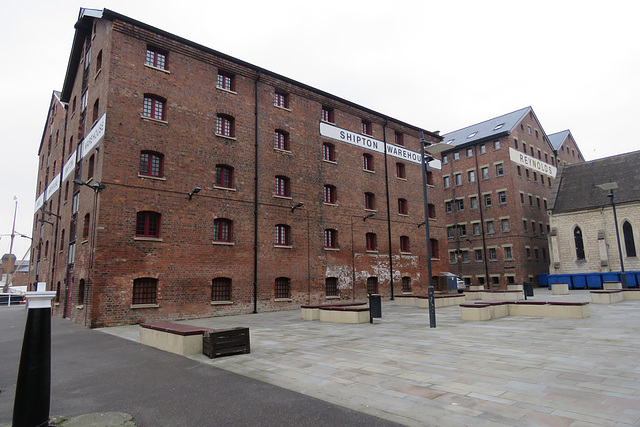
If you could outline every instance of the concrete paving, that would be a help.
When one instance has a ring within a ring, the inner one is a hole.
[[[591,305],[591,318],[571,319],[528,317],[510,317],[483,322],[462,322],[458,306],[437,309],[437,328],[429,328],[428,310],[415,307],[399,307],[390,301],[383,303],[383,317],[372,324],[337,324],[301,320],[300,310],[192,320],[183,323],[214,328],[245,326],[250,328],[252,354],[213,359],[198,355],[190,359],[365,413],[406,425],[463,426],[517,426],[540,425],[565,426],[640,426],[640,301],[628,301],[610,305]],[[545,289],[535,289],[534,300],[590,301],[589,291],[573,291],[568,295],[558,296]],[[102,329],[108,333],[138,342],[137,326]]]
[[[194,425],[184,412],[190,401],[202,399],[200,388],[191,389],[180,382],[180,376],[188,376],[195,370],[231,387],[228,396],[244,393],[242,399],[256,399],[258,407],[248,406],[258,413],[261,425],[274,416],[272,425],[301,425],[305,417],[276,419],[279,414],[269,412],[269,402],[262,402],[263,394],[286,389],[297,393],[280,398],[295,400],[300,395],[318,399],[314,405],[333,404],[320,410],[327,418],[306,419],[306,425],[352,425],[358,417],[348,418],[355,413],[368,418],[360,425],[392,423],[420,426],[640,426],[640,301],[627,301],[611,305],[591,305],[591,317],[586,319],[511,317],[482,322],[461,321],[459,306],[437,309],[437,329],[429,328],[428,310],[415,307],[402,307],[388,301],[383,303],[383,317],[372,324],[337,324],[301,320],[300,310],[189,320],[180,323],[216,328],[249,326],[251,335],[251,354],[214,359],[201,355],[185,358],[139,345],[138,325],[99,329],[98,331],[117,336],[103,344],[107,360],[117,359],[118,351],[133,345],[138,359],[153,360],[159,369],[172,371],[168,384],[155,383],[158,395],[169,391],[177,395],[177,401],[161,401],[183,416],[181,425]],[[535,289],[535,300],[590,301],[588,291],[572,291],[569,295],[557,296],[545,289]],[[152,408],[130,408],[124,400],[116,410],[133,414],[133,421],[144,427],[155,414]],[[123,376],[132,376],[120,388],[137,387],[136,377],[146,378],[142,363],[131,367],[129,357]],[[87,384],[86,389],[71,390],[80,400],[74,416],[91,393],[96,393]],[[216,424],[247,425],[257,422],[253,417],[234,424],[231,418],[220,418]],[[328,417],[340,407],[348,411],[342,419]],[[152,425],[177,425],[175,420],[162,419]],[[107,395],[118,393],[111,384],[105,384]],[[310,407],[293,405],[289,410],[310,411]],[[78,355],[79,368],[90,362]],[[262,390],[259,384],[269,384],[274,389]],[[85,331],[96,340],[97,331]],[[0,401],[0,413],[5,394],[4,389]]]

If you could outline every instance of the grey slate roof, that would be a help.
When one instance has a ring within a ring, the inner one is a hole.
[[[617,182],[619,188],[614,190],[614,200],[616,204],[632,202],[640,202],[640,174],[637,170],[640,163],[640,151],[633,152],[582,163],[564,165],[554,183],[553,195],[550,208],[554,214],[610,206],[610,199],[606,196],[610,193],[595,186],[597,185],[612,182]]]
[[[548,137],[553,148],[553,149],[557,151],[568,137],[570,133],[569,129],[549,135],[548,136]]]
[[[525,107],[525,108],[479,123],[448,133],[443,135],[443,142],[456,146],[471,143],[477,141],[505,135],[511,133],[520,121],[531,111],[531,107]]]

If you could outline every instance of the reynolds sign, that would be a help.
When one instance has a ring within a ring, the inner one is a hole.
[[[524,166],[532,169],[538,172],[555,178],[557,170],[556,167],[542,161],[526,154],[509,147],[511,161]]]
[[[380,153],[384,153],[385,149],[385,143],[365,135],[346,130],[320,121],[320,132],[321,136],[329,138],[353,145],[358,146],[362,148]],[[389,156],[407,161],[412,163],[421,164],[421,154],[393,144],[386,143],[386,152]],[[441,168],[439,160],[435,160],[429,163],[432,167],[439,169]]]

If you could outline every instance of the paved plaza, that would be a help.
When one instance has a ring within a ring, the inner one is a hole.
[[[390,300],[383,303],[383,317],[372,324],[340,324],[301,320],[300,310],[191,320],[179,323],[215,328],[243,326],[251,328],[251,354],[212,359],[201,354],[190,359],[351,409],[405,425],[462,426],[514,426],[537,425],[566,426],[635,426],[640,424],[640,301],[627,301],[611,305],[591,305],[591,317],[584,319],[528,317],[509,317],[483,322],[462,322],[458,306],[437,309],[437,329],[429,328],[428,310],[415,307],[397,306]],[[571,295],[555,296],[546,289],[535,289],[533,300],[590,301],[589,291],[571,291]],[[138,325],[99,329],[103,332],[139,342]]]

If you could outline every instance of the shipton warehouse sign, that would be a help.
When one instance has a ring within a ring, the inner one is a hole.
[[[532,169],[535,171],[551,176],[554,179],[558,168],[533,157],[509,147],[510,153],[510,159],[516,163]]]
[[[385,149],[385,143],[376,139],[328,124],[321,121],[320,126],[320,132],[321,136],[337,140],[349,144],[358,146],[362,148],[380,153],[384,153]],[[387,155],[421,165],[421,154],[393,144],[387,143],[386,148]],[[430,166],[440,169],[440,160],[436,160],[429,162]]]

